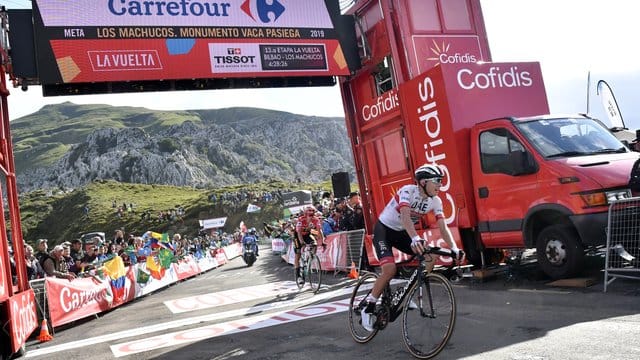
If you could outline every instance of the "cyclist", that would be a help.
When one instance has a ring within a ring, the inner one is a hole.
[[[317,237],[319,237],[323,247],[325,246],[324,241],[324,236],[322,230],[322,222],[315,207],[311,205],[306,205],[303,210],[303,213],[298,217],[295,229],[294,244],[295,257],[294,260],[294,266],[296,274],[296,279],[301,277],[300,267],[299,263],[300,263],[301,250],[305,243],[306,244],[317,246]]]
[[[444,174],[437,164],[424,164],[415,171],[415,185],[411,184],[403,186],[384,208],[374,228],[373,243],[377,255],[381,265],[382,273],[375,283],[371,292],[366,299],[367,304],[361,311],[362,326],[368,331],[373,331],[373,315],[376,302],[386,286],[396,273],[396,266],[392,251],[392,246],[407,254],[413,253],[420,254],[424,251],[423,240],[417,233],[414,225],[421,216],[433,211],[442,237],[453,251],[458,259],[463,256],[463,252],[457,248],[451,233],[444,220],[442,200],[437,196]],[[432,264],[429,264],[428,269],[432,269]]]

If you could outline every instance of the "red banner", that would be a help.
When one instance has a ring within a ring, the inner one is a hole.
[[[200,273],[201,271],[195,259],[191,257],[186,257],[178,262],[177,264],[172,264],[179,280],[183,280],[190,277],[194,276]]]
[[[12,343],[12,352],[17,352],[20,347],[25,344],[27,339],[38,326],[38,321],[36,309],[36,304],[33,290],[30,289],[10,298],[8,302],[9,319],[11,320],[9,323],[9,332]]]
[[[53,277],[47,277],[45,286],[47,291],[51,324],[54,327],[74,321],[112,308],[113,302],[113,293],[109,281],[101,280],[97,277],[91,278],[79,278],[71,281],[64,279],[60,279]]]

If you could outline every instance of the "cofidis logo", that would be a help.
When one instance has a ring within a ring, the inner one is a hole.
[[[245,0],[241,6],[242,11],[246,13],[252,19],[257,22],[261,22],[265,24],[275,22],[284,12],[286,8],[277,0]]]
[[[469,63],[475,63],[479,60],[475,55],[469,52],[460,52],[451,50],[451,43],[443,41],[440,45],[433,39],[433,45],[430,49],[433,56],[427,58],[427,60],[434,61],[441,64]]]

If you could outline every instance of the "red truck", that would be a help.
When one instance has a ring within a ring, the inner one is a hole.
[[[399,187],[412,181],[413,169],[426,162],[438,162],[447,174],[440,195],[445,205],[446,220],[459,246],[465,249],[472,263],[485,266],[499,259],[500,250],[508,248],[536,248],[539,265],[552,279],[568,277],[581,271],[585,250],[605,243],[608,201],[632,196],[628,186],[630,171],[639,154],[629,150],[598,121],[582,115],[551,116],[539,63],[491,63],[479,1],[415,1],[381,0],[357,3],[350,11],[356,19],[358,38],[361,47],[362,69],[341,82],[347,124],[364,205],[367,229],[371,229],[380,211]],[[428,238],[438,242],[439,236],[427,219],[421,226]],[[377,262],[368,240],[366,248],[370,262]]]

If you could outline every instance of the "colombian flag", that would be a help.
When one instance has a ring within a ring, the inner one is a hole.
[[[123,260],[120,256],[116,255],[115,257],[108,261],[103,264],[103,268],[104,274],[110,278],[110,282],[114,297],[114,301],[119,302],[124,300],[125,287],[126,271]]]

